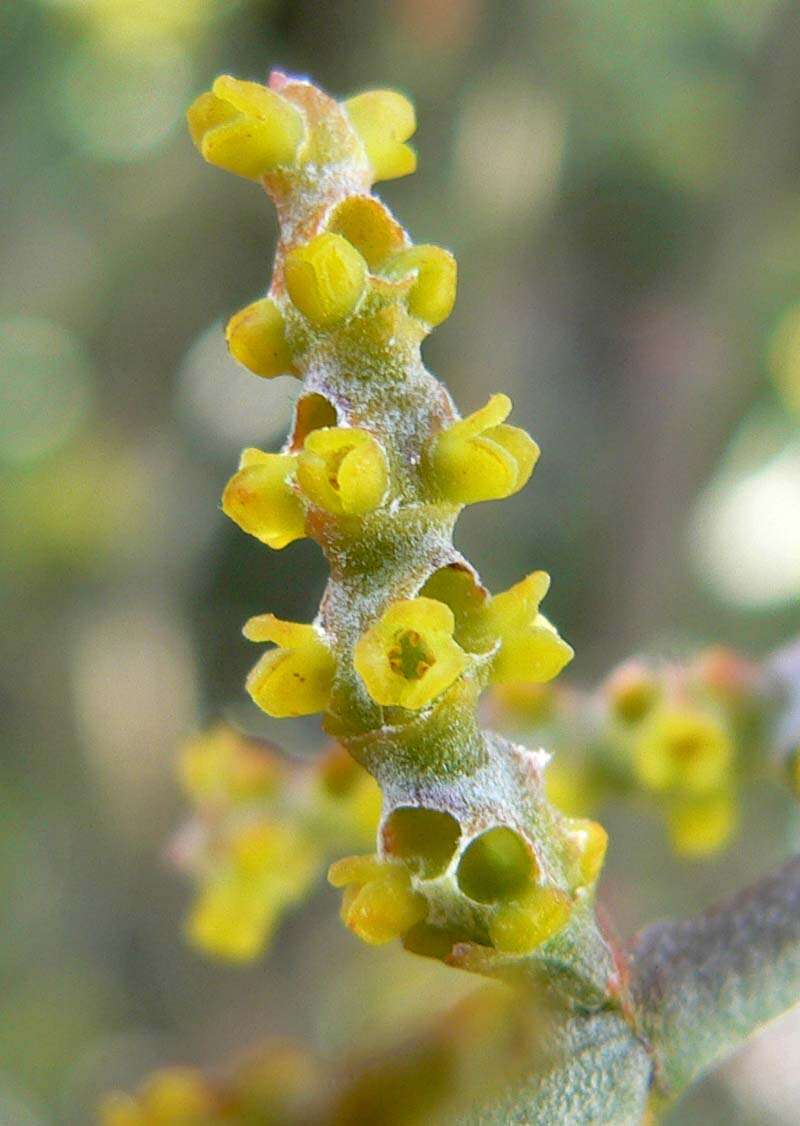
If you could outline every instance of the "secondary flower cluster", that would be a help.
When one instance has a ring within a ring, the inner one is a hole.
[[[334,744],[312,764],[290,762],[268,746],[250,739],[227,726],[220,725],[189,741],[182,753],[180,765],[183,788],[194,806],[195,816],[174,842],[173,853],[176,862],[191,873],[199,889],[185,928],[190,941],[205,952],[232,961],[247,961],[261,953],[285,912],[305,896],[328,858],[342,849],[366,844],[373,840],[380,809],[380,794],[374,780],[356,765],[344,749]]]
[[[758,667],[731,651],[719,648],[703,652],[686,664],[665,664],[636,659],[621,665],[593,695],[547,687],[505,686],[495,691],[491,706],[494,720],[545,739],[556,753],[547,773],[548,795],[557,806],[572,814],[589,815],[609,796],[644,799],[665,818],[672,847],[679,856],[694,857],[715,853],[729,843],[736,830],[742,786],[749,780],[770,773],[763,750],[774,742],[769,729],[775,704],[775,687]]]

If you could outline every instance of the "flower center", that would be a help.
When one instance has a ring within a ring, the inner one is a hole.
[[[392,671],[408,680],[420,680],[435,662],[435,657],[425,644],[420,634],[416,630],[409,629],[400,632],[396,635],[394,645],[388,650],[388,660]]]
[[[673,758],[679,762],[689,762],[702,756],[705,749],[703,739],[695,734],[690,734],[672,738],[670,750]]]
[[[352,450],[354,446],[346,446],[329,455],[327,459],[328,479],[330,485],[337,493],[340,489],[339,474],[342,463],[347,456]]]

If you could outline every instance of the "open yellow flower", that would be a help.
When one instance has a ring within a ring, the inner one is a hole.
[[[203,156],[209,163],[249,179],[256,179],[280,166],[292,165],[305,132],[303,120],[298,110],[279,94],[263,85],[223,75],[216,79],[211,90],[200,95],[188,110],[187,116],[192,139]]]
[[[229,481],[223,493],[222,506],[224,513],[248,533],[274,549],[280,549],[297,539],[305,536],[305,513],[300,496],[291,488],[290,481],[296,467],[295,455],[266,453],[254,448],[245,450],[241,456],[239,470]]]
[[[336,664],[334,656],[318,630],[312,625],[281,620],[269,613],[249,619],[243,631],[248,639],[257,642],[272,641],[279,647],[265,653],[247,677],[246,688],[254,701],[265,713],[278,718],[311,714],[326,709]]]
[[[291,251],[286,257],[285,268],[286,287],[293,303],[308,320],[318,328],[327,328],[343,320],[353,312],[364,291],[367,275],[367,266],[363,257],[350,242],[339,234],[328,232],[319,235],[307,243]]]
[[[573,650],[559,635],[554,627],[539,611],[539,606],[550,585],[549,577],[543,571],[532,573],[508,590],[491,598],[484,611],[483,627],[488,636],[499,641],[500,645],[492,663],[491,678],[494,683],[526,682],[543,683],[553,679],[573,657]]]
[[[510,397],[495,393],[484,407],[444,430],[435,438],[430,456],[430,467],[434,483],[445,498],[455,503],[464,504],[507,497],[520,490],[530,477],[539,455],[538,446],[523,429],[504,424],[512,408]]]
[[[455,621],[451,609],[443,603],[426,597],[393,602],[381,617],[358,641],[354,650],[353,662],[370,695],[378,704],[416,709],[423,707],[446,689],[460,676],[467,664],[467,656],[453,638]]]
[[[334,887],[345,889],[342,903],[341,916],[346,926],[364,941],[372,945],[381,945],[401,936],[427,915],[425,898],[412,890],[410,872],[403,864],[384,861],[372,855],[347,857],[333,864],[327,877]]]
[[[353,126],[362,141],[372,168],[375,181],[397,178],[414,172],[416,168],[416,154],[413,148],[405,143],[414,133],[416,126],[414,106],[403,96],[392,90],[375,90],[365,92],[346,101],[344,107]]]
[[[306,436],[303,452],[298,456],[297,479],[303,490],[312,502],[333,514],[363,515],[379,506],[385,494],[388,481],[388,469],[384,452],[379,442],[367,431],[355,428],[327,427],[314,430]]]
[[[694,794],[708,793],[724,786],[733,759],[733,745],[728,733],[714,717],[692,708],[671,707],[659,710],[647,722],[634,746],[633,759],[634,770],[638,778],[647,788],[657,791],[681,791]]]

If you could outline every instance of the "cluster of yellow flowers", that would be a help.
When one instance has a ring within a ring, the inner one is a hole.
[[[474,717],[478,696],[487,685],[543,684],[557,675],[573,653],[539,609],[550,580],[540,571],[492,598],[451,543],[452,528],[463,505],[510,496],[526,485],[540,452],[526,431],[507,423],[513,405],[505,394],[492,394],[484,406],[461,419],[446,391],[422,365],[419,345],[454,308],[457,274],[454,256],[437,245],[416,245],[371,189],[375,182],[415,171],[413,106],[399,93],[377,89],[338,104],[310,84],[275,72],[266,86],[222,76],[188,112],[192,139],[208,162],[261,183],[276,204],[281,230],[270,291],[231,317],[225,334],[233,356],[260,377],[295,376],[303,381],[291,435],[280,453],[247,448],[223,495],[223,511],[244,530],[275,550],[307,535],[318,540],[332,573],[317,619],[306,625],[263,614],[249,619],[244,632],[251,641],[272,643],[248,677],[247,688],[256,705],[275,718],[325,712],[325,726],[377,779],[385,793],[376,854],[343,859],[331,868],[331,882],[345,889],[342,913],[346,924],[369,943],[405,936],[410,949],[446,948],[446,940],[480,943],[503,953],[528,954],[562,932],[579,904],[585,917],[605,849],[605,833],[591,822],[563,818],[543,800],[543,759],[482,733]],[[282,867],[292,888],[302,883],[303,853],[261,825],[258,840],[235,857],[238,891],[220,890],[220,897],[253,894],[272,899],[270,918],[288,893],[271,883],[269,896],[256,873]],[[212,903],[205,911],[217,920],[226,913]]]
[[[716,647],[683,664],[631,660],[620,666],[593,696],[546,686],[500,688],[493,696],[494,718],[544,738],[556,753],[547,774],[548,794],[554,803],[571,814],[586,816],[610,796],[647,800],[665,819],[672,847],[679,856],[699,857],[716,853],[729,843],[737,827],[741,789],[748,779],[769,773],[762,748],[773,743],[768,727],[774,703],[774,687],[758,667],[729,650]]]
[[[372,841],[381,808],[378,785],[336,744],[311,764],[289,762],[274,751],[222,724],[188,742],[181,755],[181,773],[184,789],[194,806],[195,817],[175,842],[176,862],[190,871],[199,889],[186,925],[188,939],[205,952],[232,961],[247,961],[262,952],[283,914],[304,897],[329,857],[342,849]]]

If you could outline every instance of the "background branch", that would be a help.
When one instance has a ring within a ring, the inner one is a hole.
[[[770,1021],[800,1000],[800,857],[795,857],[756,885],[692,920],[656,924],[643,931],[633,942],[631,956],[632,992],[635,1013],[642,1035],[650,1045],[655,1060],[657,1089],[668,1099],[679,1095],[689,1084]]]

